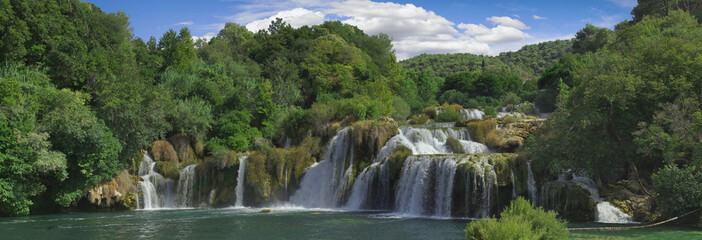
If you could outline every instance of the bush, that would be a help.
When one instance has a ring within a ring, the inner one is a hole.
[[[511,202],[510,206],[501,213],[499,220],[489,218],[469,223],[465,231],[466,238],[475,240],[490,239],[542,239],[546,240],[557,239],[567,239],[568,235],[568,231],[566,227],[566,222],[557,219],[554,211],[545,211],[540,207],[535,209],[532,204],[520,196],[519,198]]]
[[[442,111],[437,115],[436,120],[438,122],[456,122],[462,119],[462,117],[460,113],[461,106],[459,105],[452,105],[444,104],[442,108]]]
[[[436,119],[437,117],[437,107],[434,106],[424,107],[424,114],[428,116],[432,119]]]
[[[418,114],[420,115],[415,115],[410,118],[412,124],[426,124],[429,120],[429,116],[428,116],[425,114]]]
[[[488,135],[496,129],[497,122],[493,119],[489,120],[479,121],[472,121],[467,123],[467,126],[469,129],[470,134],[473,140],[484,144],[488,142]]]
[[[658,195],[658,199],[665,214],[671,216],[678,216],[692,210],[702,207],[702,174],[694,167],[679,168],[675,165],[668,165],[657,172],[651,177],[655,185],[655,189]]]
[[[446,141],[447,146],[451,152],[452,151],[454,153],[465,153],[465,151],[462,144],[461,145],[460,141],[452,137],[448,137]]]

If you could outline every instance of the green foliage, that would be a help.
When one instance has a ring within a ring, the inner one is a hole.
[[[402,121],[407,119],[411,113],[411,109],[409,105],[407,104],[405,100],[400,97],[396,96],[392,97],[393,108],[395,111],[392,115],[392,117],[396,120]]]
[[[234,110],[219,118],[214,124],[211,134],[211,138],[207,143],[209,149],[213,150],[220,147],[224,147],[239,152],[243,152],[249,149],[254,139],[261,136],[261,132],[257,129],[251,126],[250,124],[253,118],[251,114],[245,111],[240,111]]]
[[[664,137],[671,136],[673,126],[663,122],[688,122],[697,110],[676,110],[669,104],[684,96],[702,96],[702,82],[698,81],[701,74],[702,30],[696,20],[685,12],[676,11],[663,18],[646,18],[635,24],[619,24],[616,31],[617,40],[595,53],[583,54],[573,72],[572,88],[560,87],[558,108],[547,125],[543,135],[531,137],[527,140],[526,149],[530,159],[548,164],[544,168],[557,172],[565,168],[588,170],[596,176],[606,178],[615,178],[625,174],[630,164],[635,163],[640,167],[652,171],[663,164],[661,157],[665,151],[670,156],[668,161],[689,162],[695,148],[692,144],[686,144],[679,148],[674,145],[692,140],[683,140],[690,134],[679,132],[677,140],[668,141]],[[658,121],[655,116],[658,109],[661,113]],[[679,101],[676,105],[681,106],[688,105]],[[678,119],[672,113],[681,114]],[[660,108],[671,108],[661,112]],[[612,166],[604,169],[598,166]],[[555,141],[559,144],[548,144]],[[682,152],[683,156],[675,156]]]
[[[461,145],[460,141],[452,137],[448,137],[446,141],[446,144],[451,152],[460,154],[465,153],[465,151],[462,144]]]
[[[575,53],[595,52],[602,48],[607,44],[612,42],[614,37],[612,31],[606,28],[598,28],[591,24],[587,24],[585,28],[582,29],[576,33],[576,37],[573,42],[573,49]]]
[[[532,239],[536,240],[541,239],[545,240],[558,239],[568,239],[568,232],[565,222],[557,219],[554,211],[545,211],[540,207],[535,209],[533,205],[522,197],[520,197],[510,203],[510,205],[501,213],[499,221],[493,218],[488,218],[471,222],[465,230],[466,238],[475,240],[486,239]]]
[[[205,136],[211,127],[212,117],[210,105],[199,99],[189,99],[187,100],[177,100],[173,109],[167,113],[166,117],[175,132],[181,133],[189,136],[193,136],[197,138],[201,138]]]
[[[561,56],[570,51],[572,44],[570,40],[558,40],[531,45],[527,45],[515,52],[505,52],[496,57],[481,56],[470,54],[461,53],[457,54],[423,54],[409,59],[403,60],[400,64],[407,69],[420,70],[432,68],[435,71],[437,76],[444,77],[463,72],[472,72],[492,67],[499,69],[503,72],[509,72],[518,76],[522,79],[527,79],[534,78],[543,73],[544,69],[558,60]]]
[[[436,119],[437,122],[456,122],[462,119],[460,112],[461,109],[460,105],[449,105],[445,103],[442,108],[442,109],[437,116]]]
[[[702,208],[702,173],[695,167],[689,167],[679,168],[673,164],[669,164],[662,168],[651,177],[655,185],[655,189],[657,194],[657,198],[660,202],[664,213],[670,217],[679,216],[693,210]]]

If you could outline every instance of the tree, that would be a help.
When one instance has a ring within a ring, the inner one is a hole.
[[[573,49],[576,53],[595,52],[602,48],[613,40],[614,33],[610,30],[606,28],[599,28],[587,23],[586,27],[578,31],[575,38],[573,42]]]

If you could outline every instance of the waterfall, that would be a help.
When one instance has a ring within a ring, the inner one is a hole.
[[[322,208],[330,208],[337,207],[344,203],[346,193],[349,188],[353,165],[353,155],[352,140],[347,128],[339,131],[328,144],[323,160],[314,164],[305,170],[305,174],[301,181],[300,188],[290,197],[290,202],[296,205],[307,207]]]
[[[609,202],[604,201],[597,204],[596,222],[605,223],[633,223],[632,217],[629,215],[623,212],[619,209],[611,205]]]
[[[474,120],[472,119],[482,120],[485,114],[483,111],[476,109],[463,109],[459,112],[462,116],[463,120]]]
[[[413,154],[417,155],[428,154],[449,154],[454,153],[448,150],[446,143],[449,137],[456,139],[460,142],[467,154],[472,154],[485,153],[489,152],[488,147],[480,143],[472,141],[467,128],[432,128],[410,127],[401,127],[399,135],[403,135],[392,144],[402,144],[412,150]]]
[[[154,170],[156,164],[146,151],[143,156],[143,159],[139,167],[138,173],[142,180],[137,183],[137,187],[142,196],[138,200],[138,208],[143,209],[152,210],[172,206],[173,199],[172,194],[172,181],[165,178]]]
[[[538,200],[536,183],[530,163],[530,161],[527,161],[527,165],[528,175],[527,184],[528,188],[529,196],[533,204],[535,205],[539,202]]]
[[[372,189],[372,184],[377,174],[379,163],[373,163],[372,165],[364,169],[362,173],[357,177],[351,191],[351,194],[348,201],[347,200],[346,208],[352,210],[357,210],[368,209],[367,202],[367,198],[369,193]]]
[[[510,167],[510,173],[512,188],[512,199],[516,199],[517,198],[516,187],[515,178],[513,170]]]
[[[604,199],[600,197],[597,185],[595,181],[588,177],[583,173],[570,173],[571,180],[565,179],[568,177],[565,172],[560,174],[559,176],[558,182],[569,182],[577,185],[590,192],[592,198],[598,202],[596,209],[597,209],[595,222],[606,223],[633,223],[632,217],[612,205]]]
[[[239,167],[237,175],[237,184],[235,188],[236,198],[235,203],[235,207],[243,207],[244,187],[245,176],[246,164],[247,156],[243,156],[239,158]]]
[[[184,168],[183,168],[179,175],[179,179],[178,183],[177,188],[176,206],[181,208],[188,207],[192,207],[192,201],[194,193],[193,187],[195,180],[195,169],[196,165],[190,165]]]
[[[395,207],[395,211],[401,214],[413,216],[424,216],[447,217],[451,217],[452,197],[453,181],[457,165],[457,161],[449,157],[419,156],[411,156],[405,162],[397,187],[397,191]]]
[[[479,206],[478,213],[475,217],[487,217],[491,215],[492,202],[494,199],[492,192],[493,188],[497,188],[497,177],[493,167],[488,161],[487,157],[482,157],[476,166],[475,170],[473,186],[474,186],[474,197],[480,196]],[[478,184],[480,184],[482,191],[479,191]]]

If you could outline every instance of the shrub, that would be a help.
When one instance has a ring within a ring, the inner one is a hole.
[[[424,114],[428,116],[432,119],[436,119],[437,117],[437,107],[434,106],[424,107]]]
[[[488,136],[491,132],[495,130],[497,123],[493,118],[489,120],[477,121],[467,122],[467,126],[469,129],[470,134],[473,139],[478,142],[484,143],[484,144],[488,142]]]
[[[429,116],[428,116],[425,114],[418,114],[420,115],[415,115],[411,117],[411,123],[414,124],[426,124],[429,120]]]
[[[654,174],[651,177],[655,185],[655,189],[658,195],[658,199],[663,210],[668,216],[677,216],[698,208],[702,207],[702,174],[694,167],[679,168],[675,165],[670,164],[664,167]]]
[[[452,105],[444,104],[443,108],[442,106],[442,111],[438,114],[436,118],[435,118],[437,122],[456,122],[462,119],[462,117],[460,113],[460,109],[461,109],[460,105]]]
[[[497,112],[495,108],[492,107],[488,107],[484,109],[485,116],[483,117],[486,118],[484,119],[493,118],[497,116]]]
[[[568,233],[565,221],[558,220],[554,211],[545,211],[541,208],[534,208],[532,204],[520,196],[519,198],[511,202],[509,206],[501,214],[499,220],[489,218],[469,223],[465,231],[465,235],[467,239],[477,240],[488,239],[542,239],[546,240],[559,239],[567,239]]]

